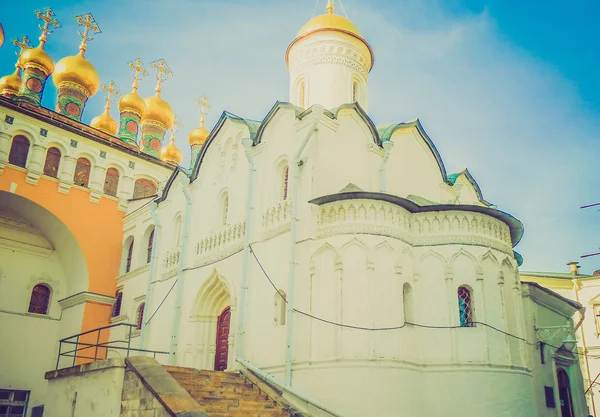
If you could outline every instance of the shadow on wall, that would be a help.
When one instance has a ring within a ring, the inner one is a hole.
[[[48,210],[28,199],[8,192],[0,191],[0,214],[5,213],[28,222],[41,232],[50,243],[57,254],[67,278],[67,296],[88,290],[88,270],[83,253],[79,244],[67,226]]]

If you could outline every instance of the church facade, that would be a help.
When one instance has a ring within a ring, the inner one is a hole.
[[[572,350],[583,306],[533,283],[520,282],[520,256],[513,250],[523,235],[522,222],[489,204],[469,170],[449,174],[440,155],[419,120],[377,126],[369,116],[368,76],[374,62],[373,50],[353,22],[335,12],[329,0],[326,13],[312,18],[299,32],[284,55],[290,72],[289,102],[277,102],[261,122],[224,112],[210,133],[202,124],[189,135],[193,163],[189,170],[178,166],[182,158],[173,141],[163,147],[164,134],[175,125],[171,106],[159,96],[168,71],[165,62],[156,62],[157,94],[144,100],[136,94],[142,65],[135,61],[133,90],[119,100],[119,123],[110,117],[111,84],[104,86],[109,98],[105,112],[87,127],[79,121],[86,102],[99,87],[99,78],[85,58],[86,36],[78,54],[54,65],[42,54],[46,31],[37,48],[24,48],[15,73],[21,78],[0,79],[0,115],[5,121],[0,134],[2,217],[7,219],[1,236],[10,252],[20,245],[35,253],[2,267],[2,286],[12,276],[54,274],[35,257],[46,253],[62,272],[51,279],[63,292],[44,314],[24,312],[18,320],[45,320],[56,328],[42,344],[48,357],[31,367],[31,379],[54,366],[59,338],[113,324],[108,341],[124,341],[134,349],[160,352],[156,358],[162,364],[226,371],[248,368],[282,389],[290,401],[304,402],[314,415],[571,416],[588,416],[578,352]],[[115,221],[97,232],[77,223],[77,217],[59,212],[76,195],[86,203],[77,212]],[[106,237],[112,252],[90,259],[77,232],[95,237],[118,226],[118,231]],[[59,94],[56,112],[41,108],[38,88],[53,71]],[[33,277],[10,308],[13,314],[39,298],[33,291],[37,282]],[[43,168],[53,145],[73,163],[63,163],[53,177]],[[1,372],[0,389],[34,392],[31,383]],[[51,208],[33,189],[47,183],[62,198]],[[92,185],[78,185],[78,161],[83,157],[91,164]],[[16,151],[21,135],[34,147],[21,166]],[[62,251],[82,250],[81,262],[60,264]],[[154,192],[135,194],[134,184],[142,178],[152,182]],[[11,361],[21,358],[26,342],[3,355]],[[564,338],[541,338],[544,330],[563,328]],[[124,180],[115,190],[107,176],[110,167]],[[86,360],[59,358],[56,367],[66,367]],[[93,18],[81,17],[84,30],[94,30]],[[34,388],[40,393],[30,404],[44,404],[43,387]],[[105,357],[120,357],[124,351],[109,348]],[[38,218],[60,219],[49,229]],[[106,214],[93,211],[104,204],[111,205]],[[10,317],[13,333],[23,324]],[[22,272],[27,261],[39,270]],[[49,12],[44,20],[47,29],[52,20]],[[71,318],[69,308],[82,310]],[[66,270],[79,266],[86,272]],[[39,137],[44,128],[49,140]]]

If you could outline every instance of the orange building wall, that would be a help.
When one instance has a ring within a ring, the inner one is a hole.
[[[26,198],[40,205],[52,213],[66,225],[79,244],[84,255],[89,275],[88,291],[114,297],[116,289],[115,278],[119,272],[123,234],[123,219],[126,214],[118,210],[118,202],[107,198],[101,198],[99,203],[89,202],[90,192],[72,187],[67,195],[58,192],[58,183],[42,176],[36,186],[25,183],[26,173],[7,165],[0,177],[0,190],[9,192],[11,183],[17,184],[15,194]],[[85,308],[81,332],[108,325],[111,312],[110,306],[87,302]]]

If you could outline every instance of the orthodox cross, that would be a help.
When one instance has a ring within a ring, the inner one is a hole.
[[[161,86],[164,81],[173,74],[163,59],[159,59],[151,63],[152,68],[154,69],[155,77],[157,80],[157,85],[155,90],[158,94],[162,91]]]
[[[111,102],[115,100],[111,97],[114,96],[112,95],[117,96],[120,94],[118,90],[117,91],[116,86],[113,81],[109,81],[109,82],[102,85],[101,89],[105,91],[107,94],[105,98],[107,102],[106,107],[109,111],[111,106]]]
[[[30,41],[30,40],[27,35],[23,35],[19,41],[18,37],[17,39],[13,39],[12,42],[14,46],[19,48],[19,51],[15,53],[19,58],[22,54],[25,49],[27,49],[31,48]],[[20,59],[19,59],[18,59],[16,67],[20,67]]]
[[[197,103],[201,105],[201,113],[200,126],[203,127],[205,123],[205,116],[209,111],[212,106],[209,103],[206,95],[203,95],[201,98],[197,99]]]
[[[174,137],[175,133],[179,128],[183,126],[181,122],[178,119],[176,115],[174,115],[172,129],[171,127],[172,133],[172,137]]]
[[[82,39],[82,41],[79,48],[82,53],[86,51],[87,42],[94,39],[88,36],[90,30],[96,34],[101,33],[100,29],[91,13],[84,14],[75,16],[75,19],[78,25],[84,27],[83,32],[77,31]]]
[[[60,24],[57,19],[54,19],[55,15],[52,9],[48,8],[42,11],[34,11],[37,17],[45,23],[38,27],[43,31],[39,39],[41,46],[47,42],[47,35],[52,32],[49,27],[52,26],[55,28],[61,28]]]
[[[137,93],[138,84],[141,77],[144,76],[148,75],[147,69],[143,68],[141,59],[138,58],[133,61],[129,62],[129,67],[134,70],[134,74],[133,77],[134,81],[133,86],[133,91]]]

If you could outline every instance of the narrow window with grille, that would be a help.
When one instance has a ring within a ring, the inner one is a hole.
[[[9,163],[20,167],[25,168],[27,160],[30,144],[29,140],[25,137],[21,135],[18,135],[13,138],[9,155]]]
[[[137,330],[141,330],[143,325],[143,317],[145,305],[145,303],[142,303],[138,308],[137,312],[136,323],[136,328]]]
[[[133,251],[134,245],[134,241],[132,240],[128,248],[128,250],[126,262],[126,266],[125,271],[126,273],[131,271],[132,261]]]
[[[122,291],[118,291],[116,294],[116,298],[115,302],[113,306],[112,317],[116,317],[120,315],[121,311],[122,299],[123,295]]]
[[[472,295],[470,290],[466,286],[462,286],[457,289],[458,299],[459,313],[460,327],[473,327],[473,316]]]
[[[44,284],[37,284],[33,289],[31,295],[28,311],[30,313],[40,314],[44,315],[48,314],[48,310],[49,306],[51,291],[50,287]]]

